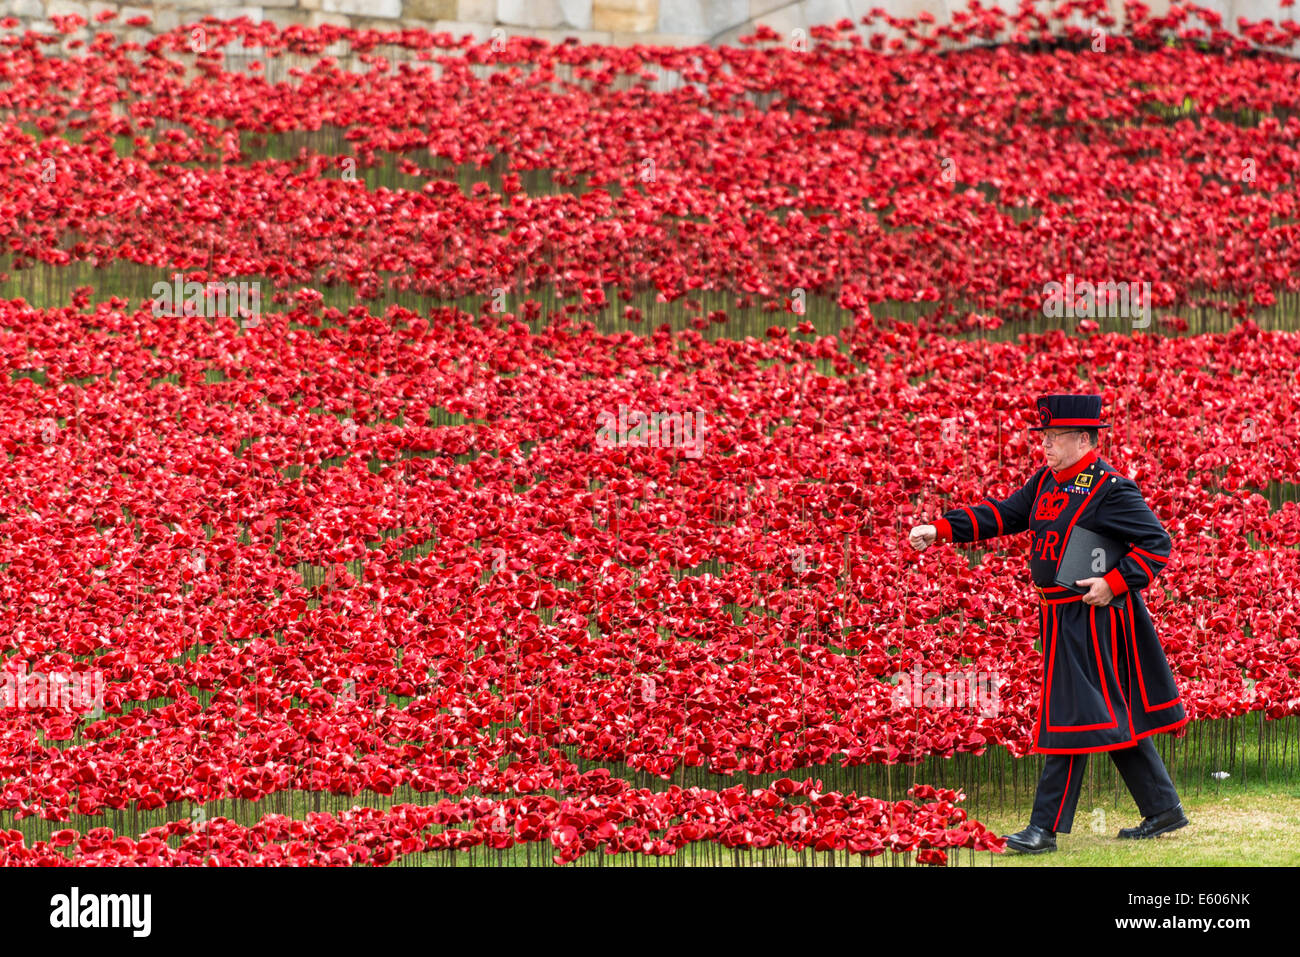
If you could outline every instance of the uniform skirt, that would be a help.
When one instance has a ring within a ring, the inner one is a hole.
[[[1035,588],[1038,594],[1039,630],[1042,658],[1039,717],[1036,725],[1034,751],[1041,753],[1077,753],[1102,751],[1131,746],[1143,737],[1179,727],[1187,721],[1166,656],[1157,639],[1140,596],[1128,591],[1105,605],[1087,605],[1080,596],[1063,587]]]

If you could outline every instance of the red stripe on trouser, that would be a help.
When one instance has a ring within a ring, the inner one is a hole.
[[[1071,754],[1069,766],[1067,772],[1067,780],[1060,807],[1056,818],[1053,825],[1053,831],[1055,831],[1068,796],[1074,758]]]

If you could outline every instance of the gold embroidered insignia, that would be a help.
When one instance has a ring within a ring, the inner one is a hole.
[[[1093,477],[1092,473],[1083,472],[1076,476],[1073,483],[1082,487],[1090,487],[1092,482]]]

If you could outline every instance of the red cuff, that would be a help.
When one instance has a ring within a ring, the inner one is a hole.
[[[1128,590],[1128,585],[1121,575],[1118,566],[1103,576],[1103,580],[1107,583],[1115,596],[1119,596]]]
[[[937,518],[933,523],[937,533],[936,542],[952,542],[952,532],[950,524],[945,518]]]

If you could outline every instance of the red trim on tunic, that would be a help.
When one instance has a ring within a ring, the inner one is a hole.
[[[1166,731],[1175,729],[1185,724],[1190,720],[1190,716],[1186,716],[1179,721],[1165,726],[1140,733],[1133,740],[1107,745],[1085,748],[1039,748],[1035,745],[1035,753],[1062,754],[1093,753],[1121,749],[1135,746],[1136,742],[1142,738]]]
[[[998,532],[1000,536],[1003,532],[1003,521],[999,511],[991,499],[986,498],[984,501],[986,502],[994,513],[996,519]]]
[[[1166,708],[1178,703],[1180,698],[1175,687],[1175,696],[1165,703],[1154,705],[1150,704],[1146,694],[1144,680],[1138,653],[1138,647],[1136,641],[1136,632],[1132,609],[1131,591],[1126,599],[1126,607],[1129,615],[1130,631],[1134,655],[1133,668],[1137,670],[1141,695],[1145,711],[1149,712]]]
[[[1152,559],[1163,563],[1168,561],[1169,557],[1168,555],[1162,556],[1151,553],[1135,546],[1131,546],[1131,550]]]
[[[1086,497],[1083,502],[1075,512],[1073,516],[1061,538],[1062,543],[1068,543],[1070,532],[1087,506],[1090,500],[1102,486],[1099,482]],[[1063,559],[1065,550],[1062,546],[1061,553],[1061,557],[1057,562],[1056,571],[1059,572],[1060,562]]]
[[[1041,488],[1044,481],[1051,469],[1044,469],[1043,473],[1036,488],[1034,501],[1031,504],[1030,513],[1031,517],[1036,509],[1037,500],[1038,496],[1041,492]]]
[[[1134,560],[1143,568],[1149,579],[1148,584],[1153,581],[1155,576],[1148,565],[1146,563],[1139,555],[1133,555]]]
[[[1111,589],[1113,597],[1117,597],[1129,591],[1129,587],[1116,566],[1102,577]]]
[[[1044,657],[1044,665],[1040,682],[1040,704],[1044,702],[1046,697],[1046,684],[1048,644],[1045,636],[1046,626],[1046,613],[1047,609],[1045,603],[1040,603],[1040,624],[1039,635],[1043,643],[1042,653]],[[1036,747],[1045,719],[1045,711],[1040,715],[1035,727],[1034,746]]]
[[[1109,697],[1109,691],[1100,651],[1095,619],[1096,605],[1090,605],[1089,610],[1089,626],[1096,658],[1100,683],[1106,703],[1114,725],[1118,726],[1117,715]]]
[[[1133,697],[1131,691],[1133,673],[1137,666],[1136,661],[1129,661],[1127,671],[1127,699],[1130,703],[1130,726],[1132,722],[1131,716]],[[1125,635],[1127,643],[1128,631],[1124,623],[1124,615],[1122,611],[1119,616],[1120,626]],[[1128,656],[1127,647],[1126,649],[1126,659]],[[1133,740],[1137,740],[1135,735]]]
[[[1095,628],[1095,606],[1090,606],[1090,630],[1101,686],[1110,716],[1110,722],[1081,725],[1053,725],[1050,720],[1050,696],[1052,684],[1051,680],[1055,662],[1055,651],[1058,628],[1058,616],[1053,608],[1053,629],[1051,645],[1052,650],[1050,655],[1046,680],[1046,699],[1043,703],[1043,719],[1048,733],[1059,732],[1102,730],[1118,727],[1118,721],[1109,698]]]
[[[1132,710],[1129,702],[1129,698],[1125,696],[1124,688],[1118,684],[1117,661],[1117,628],[1114,605],[1109,607],[1112,644],[1112,668],[1116,672],[1117,686],[1128,717],[1130,736],[1134,736],[1134,728],[1132,718]],[[1129,672],[1128,676],[1131,696],[1131,669],[1125,669]]]
[[[1054,592],[1068,592],[1071,594],[1076,594],[1070,589],[1064,586],[1054,585],[1044,587],[1035,585],[1034,589],[1040,593],[1040,597],[1044,594]]]

